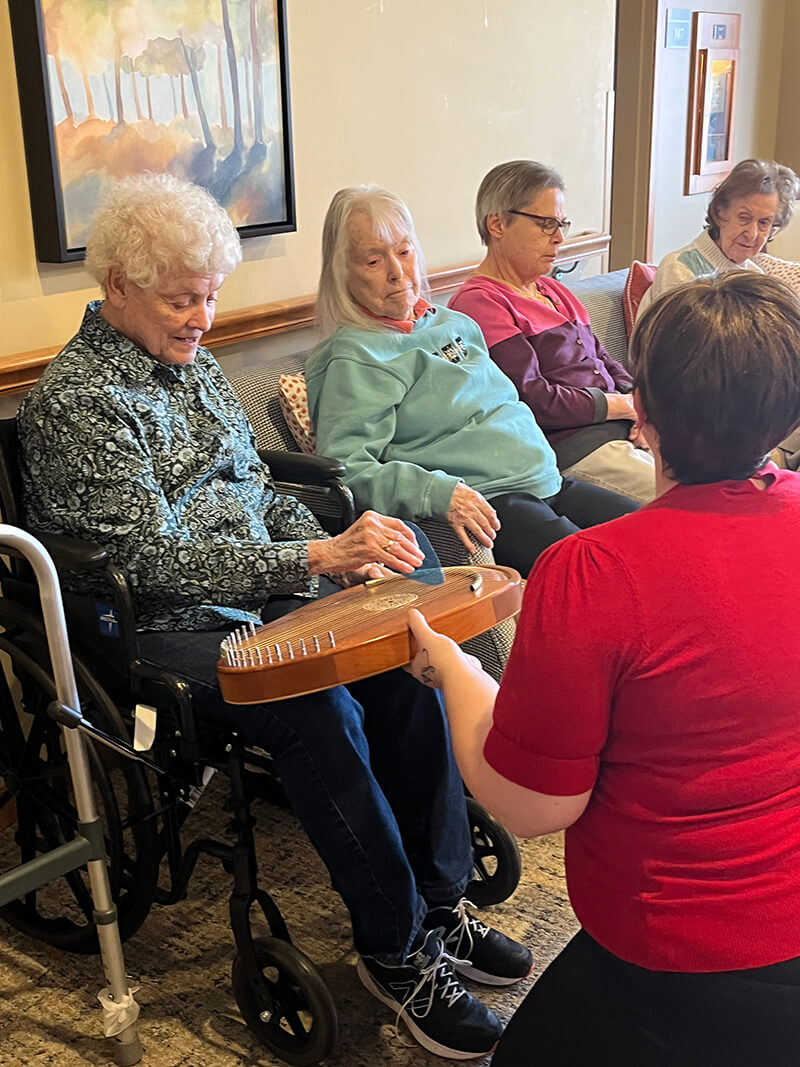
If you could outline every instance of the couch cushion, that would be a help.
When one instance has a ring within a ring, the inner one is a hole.
[[[623,309],[627,334],[629,338],[637,316],[640,303],[645,293],[651,286],[658,266],[634,260],[628,272],[623,295]]]
[[[578,298],[588,310],[593,330],[612,357],[628,368],[628,348],[623,309],[623,292],[627,274],[625,268],[616,271],[570,282],[569,276],[563,277],[562,281]]]
[[[307,353],[296,353],[283,356],[273,369],[255,373],[247,373],[231,377],[230,382],[254,429],[257,448],[292,451],[298,451],[298,447],[291,433],[281,410],[279,380],[282,373],[302,373]]]
[[[279,379],[280,399],[281,410],[294,439],[302,452],[312,455],[316,453],[316,433],[311,423],[308,402],[305,374],[282,374]]]

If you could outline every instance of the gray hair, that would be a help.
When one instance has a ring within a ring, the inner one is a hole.
[[[415,250],[420,278],[420,291],[423,296],[429,297],[429,290],[422,253],[409,209],[401,199],[392,193],[375,185],[359,185],[341,189],[334,195],[325,217],[322,238],[322,262],[316,304],[316,317],[321,336],[325,338],[339,328],[347,326],[374,331],[385,330],[386,326],[365,313],[353,299],[347,286],[348,258],[350,243],[348,225],[353,213],[363,213],[370,219],[378,236],[384,240],[392,240],[399,229],[407,235]]]
[[[144,290],[153,290],[166,277],[181,273],[228,276],[241,262],[240,238],[228,214],[205,189],[167,174],[147,173],[121,181],[104,201],[95,217],[87,243],[86,267],[105,293],[107,276],[111,269],[118,269],[131,282]]]
[[[559,173],[549,166],[530,160],[516,160],[495,166],[483,179],[478,190],[475,209],[477,228],[483,244],[488,246],[490,237],[487,225],[488,216],[496,214],[504,217],[504,222],[510,222],[508,216],[512,211],[521,209],[537,194],[553,187],[564,192],[565,182]]]
[[[715,240],[719,237],[718,213],[720,208],[727,209],[734,200],[756,194],[770,194],[777,191],[779,201],[769,241],[786,227],[791,219],[795,201],[800,191],[800,180],[792,169],[772,161],[767,162],[759,159],[748,159],[738,163],[718,187],[714,191],[708,206],[706,218],[706,227],[711,238]]]

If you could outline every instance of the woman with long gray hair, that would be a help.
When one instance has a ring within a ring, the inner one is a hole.
[[[347,467],[346,479],[360,508],[374,508],[406,519],[432,517],[448,521],[470,551],[473,538],[494,551],[495,559],[526,574],[541,550],[571,533],[636,509],[634,500],[560,475],[552,448],[510,381],[491,361],[479,327],[464,314],[430,304],[420,249],[408,207],[395,195],[372,185],[342,189],[333,198],[324,224],[322,264],[317,309],[325,339],[313,352],[306,369],[310,414],[316,429],[318,451],[341,460]]]

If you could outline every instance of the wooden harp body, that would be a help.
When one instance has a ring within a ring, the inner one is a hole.
[[[263,703],[311,693],[371,676],[408,663],[416,652],[407,622],[409,608],[419,609],[431,626],[459,643],[486,631],[519,611],[522,597],[522,578],[511,567],[443,567],[444,582],[432,586],[404,576],[395,576],[347,589],[307,605],[261,627],[234,631],[222,643],[217,675],[224,699],[233,704]]]

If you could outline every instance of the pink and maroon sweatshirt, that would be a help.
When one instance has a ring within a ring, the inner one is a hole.
[[[476,274],[465,282],[450,301],[451,307],[470,316],[480,325],[492,359],[514,383],[521,399],[529,405],[538,423],[557,452],[561,469],[582,458],[605,441],[627,437],[630,424],[624,419],[606,423],[608,409],[606,392],[630,393],[633,379],[623,365],[609,356],[592,331],[587,309],[565,286],[546,276],[538,280],[539,289],[552,300],[554,307],[524,296],[500,281]],[[594,427],[593,432],[576,433],[587,427]]]

